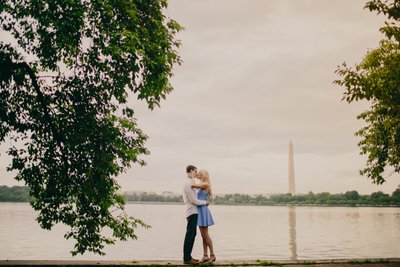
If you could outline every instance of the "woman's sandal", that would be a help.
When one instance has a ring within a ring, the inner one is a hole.
[[[202,259],[201,258],[200,263],[204,263],[209,261],[210,260],[207,255],[204,255]]]
[[[214,255],[210,255],[209,262],[214,262],[216,260],[216,256]]]

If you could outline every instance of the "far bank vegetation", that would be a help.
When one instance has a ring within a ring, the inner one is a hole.
[[[366,206],[385,206],[400,207],[400,186],[391,194],[384,193],[380,191],[367,195],[361,195],[355,190],[337,194],[332,194],[328,192],[314,193],[310,191],[308,194],[300,194],[296,195],[286,194],[259,195],[237,194],[231,194],[217,195],[213,197],[212,203],[216,205],[263,205],[267,206],[280,205],[314,206],[312,205],[325,206],[355,206],[359,207]],[[161,194],[145,192],[128,192],[123,194],[126,201],[130,202],[153,203],[182,203],[182,195],[171,192],[165,192]],[[15,186],[11,187],[5,186],[0,186],[0,202],[29,202],[29,188],[24,186]]]

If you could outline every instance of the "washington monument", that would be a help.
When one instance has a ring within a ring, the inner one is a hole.
[[[294,167],[294,163],[293,148],[293,144],[290,140],[289,145],[289,152],[288,171],[288,190],[293,196],[295,193],[295,182]]]

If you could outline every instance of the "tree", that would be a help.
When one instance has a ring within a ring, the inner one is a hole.
[[[124,198],[116,192],[120,188],[115,178],[134,163],[145,164],[141,156],[150,153],[144,146],[147,136],[138,128],[133,109],[128,106],[128,96],[133,95],[146,102],[150,111],[173,90],[169,82],[174,64],[180,64],[180,59],[176,51],[180,44],[174,37],[181,28],[179,24],[165,16],[167,0],[114,0],[110,1],[70,0],[5,0],[0,3],[0,17],[3,33],[7,32],[14,39],[9,42],[2,40],[0,44],[0,143],[8,137],[12,142],[7,153],[13,157],[8,170],[18,171],[16,178],[30,187],[30,194],[33,198],[32,207],[39,212],[37,219],[42,228],[50,229],[57,223],[63,223],[71,227],[64,237],[77,240],[72,255],[89,251],[101,254],[105,244],[112,244],[117,240],[136,239],[135,228],[139,226],[148,227],[141,220],[130,217],[124,212]],[[112,236],[107,236],[101,231],[105,228],[111,229]]]
[[[350,67],[345,63],[335,71],[342,78],[333,82],[345,88],[343,99],[350,103],[354,101],[366,100],[371,103],[370,109],[360,114],[357,118],[363,119],[367,125],[355,134],[363,139],[358,143],[362,154],[368,155],[366,166],[360,172],[361,175],[365,175],[371,179],[373,183],[380,184],[384,183],[388,177],[384,177],[385,170],[393,169],[392,174],[400,171],[400,51],[400,1],[398,0],[383,2],[379,0],[368,1],[365,7],[372,11],[376,11],[387,16],[389,20],[380,30],[385,36],[378,48],[368,52],[361,63],[357,64],[354,69]]]
[[[391,196],[394,201],[398,203],[400,203],[400,186],[398,186],[396,190],[393,192]]]
[[[373,192],[371,195],[371,200],[375,201],[373,202],[382,203],[388,203],[390,202],[390,198],[389,194],[386,194],[380,191],[376,192]]]
[[[353,191],[346,191],[344,195],[344,197],[348,200],[358,200],[360,197],[357,191],[355,190],[351,190]]]
[[[14,186],[10,188],[6,186],[0,186],[0,202],[28,202],[29,200],[29,190],[27,187],[23,186]]]

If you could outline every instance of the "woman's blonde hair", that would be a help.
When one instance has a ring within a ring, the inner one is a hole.
[[[199,170],[199,173],[201,173],[201,177],[203,181],[208,183],[209,185],[208,189],[206,190],[204,190],[208,193],[209,197],[208,195],[210,202],[212,199],[212,190],[210,178],[208,171],[204,169]]]

